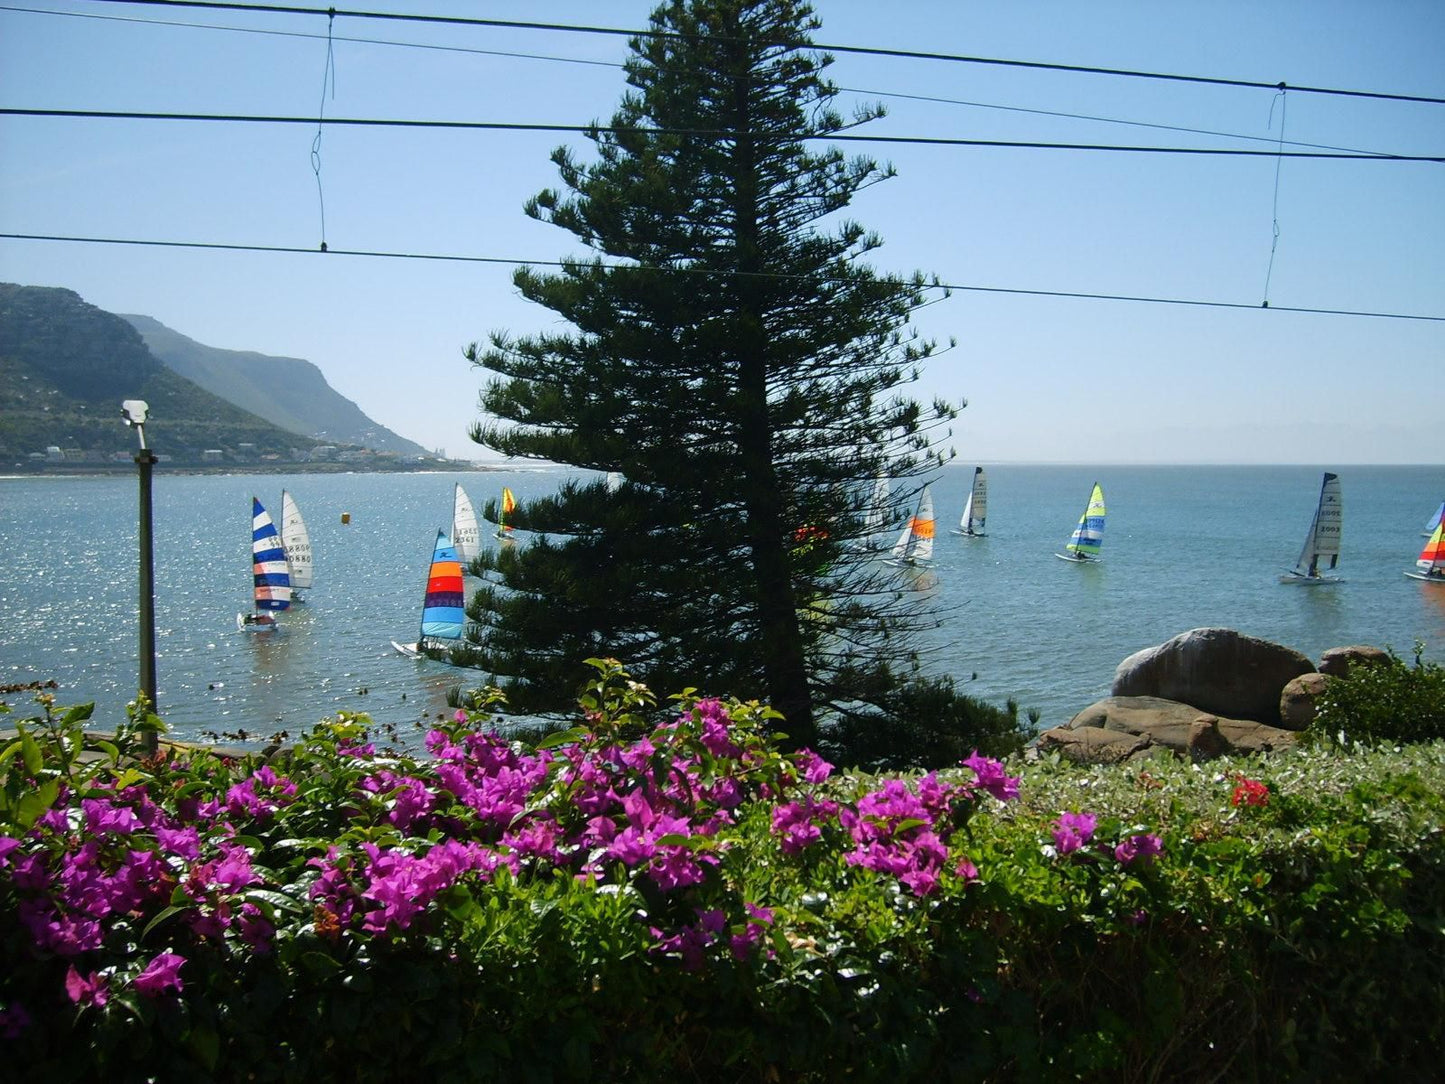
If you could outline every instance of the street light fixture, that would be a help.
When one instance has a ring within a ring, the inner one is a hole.
[[[152,517],[152,469],[158,458],[147,448],[144,429],[149,413],[148,404],[143,400],[129,399],[122,402],[121,408],[125,424],[137,430],[140,448],[134,459],[138,467],[139,487],[139,675],[140,692],[148,699],[150,712],[157,712]],[[154,754],[159,746],[156,731],[148,730],[143,733],[143,746],[147,753]]]

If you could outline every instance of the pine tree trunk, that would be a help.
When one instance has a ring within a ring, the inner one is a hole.
[[[750,548],[764,652],[764,672],[769,703],[784,715],[783,728],[793,748],[814,744],[816,731],[806,662],[788,558],[781,494],[774,470],[767,386],[767,345],[758,298],[760,280],[748,277],[763,270],[759,249],[757,174],[749,120],[748,79],[744,73],[734,81],[735,127],[735,229],[740,277],[738,320],[734,330],[738,373],[738,407],[736,416]],[[746,73],[749,65],[739,46],[738,71]]]

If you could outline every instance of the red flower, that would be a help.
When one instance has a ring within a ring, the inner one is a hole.
[[[1254,806],[1264,806],[1268,804],[1269,796],[1269,787],[1262,782],[1249,779],[1241,774],[1235,777],[1237,782],[1232,795],[1231,804],[1236,807],[1243,805]]]

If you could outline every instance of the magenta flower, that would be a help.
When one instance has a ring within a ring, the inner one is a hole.
[[[1085,813],[1065,812],[1056,821],[1052,830],[1057,852],[1060,856],[1073,853],[1089,842],[1095,832],[1096,818],[1093,814]]]
[[[8,867],[10,862],[9,855],[21,846],[21,840],[11,837],[6,837],[0,836],[0,869],[4,869]]]
[[[270,953],[275,932],[275,926],[266,919],[259,908],[250,902],[242,905],[239,921],[239,929],[241,940],[251,947],[258,955],[266,955]]]
[[[66,992],[72,1002],[81,1006],[91,1005],[104,1006],[108,1000],[108,980],[98,972],[94,972],[84,977],[72,964],[68,969],[65,981]]]
[[[1019,777],[1011,777],[1006,775],[1001,761],[982,756],[975,750],[971,756],[962,761],[963,765],[971,769],[975,773],[977,786],[987,791],[1000,801],[1008,801],[1018,797],[1019,789]]]
[[[796,753],[792,758],[795,765],[801,772],[806,781],[812,783],[820,783],[827,779],[835,767],[809,749],[804,748]]]
[[[163,952],[154,957],[144,970],[133,980],[137,991],[144,996],[152,998],[157,997],[169,990],[179,993],[183,990],[184,984],[178,973],[186,961],[184,957],[170,952]]]
[[[1162,840],[1156,835],[1149,833],[1138,833],[1127,838],[1114,849],[1115,857],[1120,863],[1127,866],[1137,862],[1146,864],[1162,852]]]

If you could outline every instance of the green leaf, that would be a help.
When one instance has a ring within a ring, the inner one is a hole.
[[[585,728],[576,727],[563,731],[555,732],[546,736],[537,742],[535,748],[539,751],[554,748],[561,745],[575,743],[585,739],[589,732]]]
[[[190,910],[189,906],[172,904],[159,912],[147,923],[141,934],[141,939],[145,940],[153,930],[179,912]],[[177,892],[183,892],[183,889],[178,888]]]
[[[44,765],[42,749],[28,733],[23,733],[21,739],[21,755],[24,766],[28,774],[33,777],[39,775]]]

